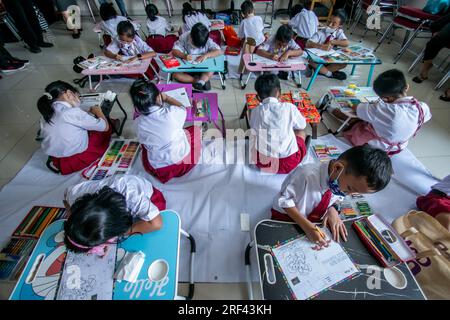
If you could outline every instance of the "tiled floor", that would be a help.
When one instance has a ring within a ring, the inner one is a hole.
[[[83,33],[80,40],[73,40],[65,29],[62,23],[52,27],[55,38],[55,48],[45,49],[39,54],[31,54],[19,44],[10,44],[6,46],[14,56],[31,60],[31,64],[24,70],[8,75],[3,74],[3,79],[0,80],[0,134],[1,138],[0,149],[0,187],[7,183],[23,166],[39,146],[34,140],[38,126],[39,114],[36,107],[36,101],[48,83],[55,80],[70,81],[80,76],[72,71],[72,61],[74,57],[99,51],[96,35],[92,31],[92,21],[85,18]],[[433,115],[432,120],[424,126],[416,138],[411,141],[409,148],[431,171],[436,176],[441,178],[450,172],[450,104],[437,99],[443,90],[434,91],[433,86],[443,75],[435,70],[430,76],[430,80],[419,85],[410,81],[415,74],[407,74],[411,94],[420,100],[427,102],[431,108]],[[253,81],[251,81],[245,90],[240,90],[237,80],[229,80],[226,91],[221,90],[218,82],[213,84],[213,88],[219,93],[219,102],[225,116],[227,128],[245,128],[245,122],[238,119],[244,103],[244,93],[253,91]],[[195,299],[247,299],[245,284],[198,284]],[[383,71],[394,67],[406,71],[415,56],[408,52],[396,66],[392,64],[393,54],[398,51],[399,44],[384,44],[376,53],[383,60],[383,64],[376,68],[375,76]],[[122,81],[103,85],[102,89],[112,89],[120,93],[119,97],[131,117],[131,101],[127,92],[130,82]],[[314,101],[331,85],[338,85],[343,82],[319,77],[310,93]],[[366,83],[367,67],[359,67],[354,77],[350,77],[346,82]],[[123,134],[127,137],[134,137],[131,121],[129,121]],[[375,35],[369,35],[365,43],[367,47],[374,47]],[[0,291],[0,298],[7,298],[10,289],[2,287]],[[283,82],[283,87],[292,87],[291,83]],[[179,293],[185,293],[186,287],[182,285]],[[174,17],[175,22],[179,24],[179,17]],[[359,37],[352,38],[357,41]],[[306,84],[308,79],[303,79]],[[415,73],[419,72],[417,67]]]

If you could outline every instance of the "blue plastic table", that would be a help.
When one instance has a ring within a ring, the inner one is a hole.
[[[168,300],[178,298],[177,294],[180,235],[187,236],[191,244],[191,266],[190,292],[187,298],[192,298],[194,289],[193,272],[193,261],[195,250],[195,241],[190,235],[181,229],[180,217],[176,212],[169,210],[161,211],[164,226],[157,231],[142,235],[134,235],[118,245],[118,250],[133,251],[141,251],[145,253],[145,262],[135,284],[124,281],[115,283],[113,300]],[[40,238],[13,291],[10,300],[51,300],[55,299],[64,264],[65,256],[67,251],[63,241],[63,228],[65,220],[58,220],[48,226]],[[166,277],[158,282],[151,281],[148,276],[149,266],[158,259],[163,259],[168,263],[169,269]]]
[[[181,59],[175,58],[180,62],[180,66],[171,68],[167,68],[161,61],[158,54],[156,60],[162,71],[168,73],[167,83],[170,83],[171,79],[173,73],[188,72],[211,72],[218,73],[221,81],[222,89],[225,89],[224,75],[225,65],[225,55],[221,55],[214,58],[210,58],[201,63],[194,65]]]
[[[370,65],[370,68],[366,85],[368,87],[370,86],[373,73],[375,66],[383,63],[379,58],[375,57],[370,60],[349,60],[344,62],[336,60],[337,61],[327,61],[321,57],[318,56],[311,52],[310,50],[306,49],[309,59],[313,62],[317,64],[317,68],[316,68],[306,89],[306,91],[309,91],[317,76],[320,70],[325,64],[338,63],[344,63],[348,65],[352,65],[351,75],[353,75],[357,65]]]

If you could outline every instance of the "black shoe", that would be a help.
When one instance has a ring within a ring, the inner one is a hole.
[[[203,87],[204,90],[207,91],[211,90],[211,84],[209,80],[208,80]]]
[[[347,79],[347,75],[344,72],[340,71],[336,71],[332,72],[332,78],[338,79],[339,80],[343,80]]]
[[[24,68],[26,66],[22,63],[16,63],[12,62],[7,65],[8,66],[2,67],[1,66],[0,71],[4,73],[8,73],[20,70]]]
[[[279,71],[278,76],[279,79],[283,80],[287,80],[288,78],[288,72],[284,71]]]
[[[197,82],[193,84],[193,89],[197,91],[203,91],[204,86],[201,84]]]
[[[79,32],[75,33],[72,33],[72,37],[75,39],[76,39],[80,38],[81,33]]]
[[[38,46],[44,48],[49,48],[55,46],[51,43],[42,41],[43,42],[38,43]]]
[[[34,47],[35,46],[31,47],[28,48],[30,52],[35,53],[40,53],[42,51],[38,46]]]
[[[21,63],[25,65],[28,65],[30,61],[25,59],[23,59],[13,58],[12,62],[17,63]]]

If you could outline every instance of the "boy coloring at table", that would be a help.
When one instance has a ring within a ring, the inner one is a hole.
[[[201,23],[197,23],[192,27],[191,31],[180,36],[179,40],[174,45],[172,52],[174,56],[185,60],[189,62],[195,61],[195,63],[200,63],[210,58],[214,58],[222,54],[220,47],[210,38],[208,29]],[[182,73],[174,73],[173,76],[177,81],[184,83],[192,83],[194,89],[200,91],[205,90],[207,91],[211,89],[210,80],[214,73],[212,72],[198,72],[186,73],[180,72]],[[193,55],[197,55],[198,56],[194,59]]]
[[[302,56],[303,52],[301,48],[293,39],[293,31],[291,27],[287,25],[281,25],[278,29],[275,35],[271,37],[267,40],[256,50],[256,54],[269,59],[276,61],[282,62],[286,62],[289,58]],[[279,72],[279,78],[286,80],[288,76],[287,72]]]
[[[207,29],[209,31],[211,26],[211,22],[210,21],[206,15],[200,11],[193,8],[191,4],[188,2],[184,2],[182,8],[182,18],[183,24],[181,28],[180,29],[180,35],[189,32],[195,24],[200,23],[202,23]]]
[[[341,154],[338,159],[327,162],[317,162],[299,166],[287,176],[282,185],[281,190],[274,199],[272,211],[272,220],[292,221],[298,224],[306,234],[310,241],[316,244],[318,249],[329,244],[321,231],[313,222],[322,221],[324,226],[328,226],[333,235],[333,239],[339,242],[340,238],[347,241],[347,231],[337,211],[333,205],[337,200],[342,200],[347,194],[358,193],[375,193],[385,188],[388,184],[393,173],[391,161],[385,151],[366,145],[351,148]]]
[[[304,131],[306,124],[305,119],[294,105],[290,103],[280,102],[278,99],[281,92],[281,87],[280,82],[277,76],[273,74],[263,74],[256,79],[255,86],[256,91],[261,104],[252,111],[250,119],[250,126],[255,134],[253,141],[253,160],[257,167],[266,172],[282,174],[286,174],[292,171],[303,159],[307,153],[307,148],[305,143],[306,135]]]
[[[377,77],[373,84],[373,88],[375,92],[380,98],[376,103],[361,103],[354,108],[356,115],[361,121],[357,121],[350,129],[344,132],[344,137],[350,141],[353,145],[361,145],[366,143],[386,151],[390,156],[401,152],[408,145],[408,140],[414,137],[423,124],[431,119],[431,111],[426,103],[417,101],[413,96],[408,96],[407,93],[409,88],[404,75],[400,70],[393,69],[384,72]]]
[[[241,5],[241,13],[243,18],[239,26],[238,36],[243,44],[243,48],[242,53],[245,54],[249,53],[253,53],[255,49],[259,46],[265,41],[264,28],[264,24],[262,19],[260,16],[256,16],[254,8],[252,1],[246,0]],[[242,58],[240,64],[238,71],[242,74],[244,70],[244,64]]]
[[[198,126],[193,126],[183,129],[187,115],[187,110],[180,102],[159,91],[155,84],[140,78],[134,82],[130,89],[130,93],[134,106],[140,114],[135,121],[138,140],[142,145],[142,157],[143,165],[146,171],[157,178],[164,184],[175,177],[180,177],[188,173],[197,164],[201,151],[201,130]]]
[[[157,8],[154,4],[150,3],[145,7],[146,15],[147,13],[147,18],[146,23],[149,34],[150,35],[160,35],[165,36],[167,32],[173,31],[172,30],[172,28],[165,18],[159,15],[159,12]]]
[[[346,19],[345,15],[342,11],[338,10],[333,13],[327,27],[318,30],[306,43],[306,48],[316,48],[327,51],[331,50],[334,47],[348,47],[349,42],[344,32],[342,27]],[[332,63],[323,65],[319,71],[319,73],[329,78],[334,78],[340,80],[344,80],[348,77],[345,73],[339,70],[343,69],[348,65],[343,63]],[[314,69],[317,68],[317,64],[311,61],[310,60],[309,66]]]
[[[81,102],[78,91],[71,85],[62,81],[55,81],[46,86],[44,94],[39,99],[37,103],[38,109],[42,116],[40,123],[40,133],[41,147],[45,154],[49,156],[48,166],[52,167],[52,171],[66,175],[86,168],[103,155],[109,145],[112,132],[107,119],[99,106],[95,106],[90,109],[90,114],[79,108]]]
[[[303,49],[305,48],[307,40],[311,38],[318,30],[319,21],[317,16],[313,10],[308,10],[311,6],[311,1],[304,2],[304,6],[300,4],[295,5],[292,9],[291,18],[288,24],[290,25],[296,34],[295,42]]]
[[[112,176],[99,181],[85,181],[66,189],[64,203],[69,214],[68,218],[64,225],[64,241],[68,249],[77,252],[83,252],[102,256],[106,254],[108,244],[121,242],[127,236],[147,233],[161,229],[163,223],[159,212],[166,209],[166,200],[160,191],[153,187],[149,181],[138,176],[126,174]]]

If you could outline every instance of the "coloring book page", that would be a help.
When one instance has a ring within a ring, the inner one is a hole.
[[[74,253],[73,251],[68,251],[56,300],[111,300],[113,295],[113,287],[114,281],[113,277],[115,268],[117,244],[109,245],[105,256],[101,257],[95,254]]]
[[[305,300],[346,279],[359,272],[358,268],[354,264],[340,245],[334,241],[329,242],[329,247],[319,250],[313,250],[314,244],[308,240],[307,236],[303,236],[278,247],[272,248],[272,252],[275,257],[289,287],[294,296],[298,300]],[[327,228],[321,230],[326,234],[327,239],[331,239],[331,235]]]

